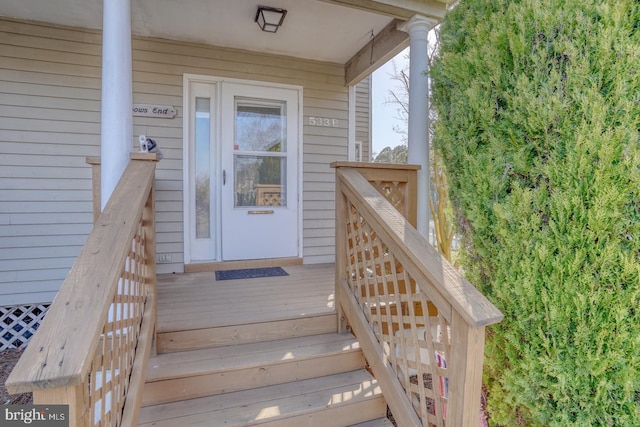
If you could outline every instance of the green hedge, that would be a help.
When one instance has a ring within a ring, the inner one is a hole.
[[[488,408],[493,425],[586,426],[640,426],[640,1],[634,0],[462,0],[447,16],[440,30],[440,54],[432,68],[433,102],[438,115],[434,144],[447,166],[450,191],[465,249],[461,263],[467,275],[505,315],[505,320],[488,331],[484,376],[489,390]]]

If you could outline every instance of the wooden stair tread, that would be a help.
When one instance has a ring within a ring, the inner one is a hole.
[[[157,355],[149,360],[139,419],[139,426],[177,426],[238,427],[242,426],[279,427],[390,427],[383,422],[388,407],[377,383],[364,368],[366,362],[356,337],[336,334],[337,319],[333,265],[286,268],[290,276],[257,280],[236,280],[231,283],[214,281],[212,273],[165,277],[158,285]],[[361,424],[373,420],[373,424]]]
[[[351,335],[333,333],[254,343],[242,344],[179,352],[160,354],[150,359],[147,371],[147,382],[151,382],[175,378],[180,378],[221,371],[232,371],[243,368],[290,362],[301,359],[307,359],[353,351],[361,351],[357,339]]]
[[[394,427],[393,423],[387,418],[380,418],[378,419],[356,424],[348,427]]]
[[[304,336],[325,334],[335,332],[337,320],[335,311],[334,313],[316,316],[315,315],[254,323],[248,323],[224,326],[213,326],[201,329],[188,329],[171,332],[158,332],[157,348],[159,353],[182,351],[255,342],[260,342]]]
[[[277,316],[272,315],[271,310],[262,310],[254,309],[253,314],[257,315],[264,313],[264,317],[271,316],[269,319],[253,321],[241,316],[230,313],[224,316],[224,320],[219,320],[213,323],[210,315],[211,307],[206,311],[201,312],[195,311],[191,312],[188,317],[183,313],[179,312],[175,314],[163,313],[158,322],[158,333],[164,333],[189,330],[193,330],[216,327],[226,327],[240,325],[254,324],[301,319],[311,317],[323,317],[321,316],[336,317],[336,312],[331,308],[325,308],[309,307],[304,310],[304,314],[301,313],[299,308],[289,309],[284,308],[278,312]]]
[[[365,415],[375,418],[384,417],[387,408],[376,381],[364,370],[350,372],[255,389],[141,408],[139,426],[224,426],[228,427],[237,426],[264,425],[292,426],[299,425],[301,418],[296,421],[296,417],[303,417],[308,421],[314,419],[312,414],[317,413],[315,423],[304,424],[330,427],[332,417],[323,411],[347,409],[351,416],[362,416],[364,411],[350,408],[354,405],[365,404],[373,405]],[[355,420],[349,424],[356,424],[365,420]]]
[[[262,387],[361,369],[365,366],[365,361],[358,342],[353,335],[345,334],[333,333],[253,343],[249,343],[172,353],[161,354],[150,359],[147,370],[147,379],[142,396],[143,406],[149,406]]]

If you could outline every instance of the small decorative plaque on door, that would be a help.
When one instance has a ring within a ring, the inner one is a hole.
[[[177,114],[177,110],[172,106],[163,105],[147,104],[133,104],[133,116],[151,117],[158,118],[174,118]]]

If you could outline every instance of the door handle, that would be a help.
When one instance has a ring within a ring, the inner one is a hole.
[[[222,176],[223,180],[223,185],[226,185],[226,170],[223,170]]]

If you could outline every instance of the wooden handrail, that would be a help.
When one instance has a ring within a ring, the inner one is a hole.
[[[45,404],[70,404],[70,426],[101,425],[125,425],[137,416],[136,402],[127,407],[133,396],[126,396],[126,389],[139,390],[144,380],[144,371],[151,347],[152,335],[155,329],[155,242],[154,195],[155,161],[132,160],[127,167],[51,306],[43,322],[6,382],[7,389],[12,393],[34,391],[34,402]],[[121,378],[122,383],[115,384],[115,377]],[[95,409],[102,405],[102,414]],[[130,373],[138,373],[137,378]]]
[[[340,312],[344,314],[359,340],[399,425],[477,426],[479,416],[485,327],[502,320],[503,314],[440,255],[395,207],[375,188],[354,167],[338,166],[336,172],[336,294]]]

